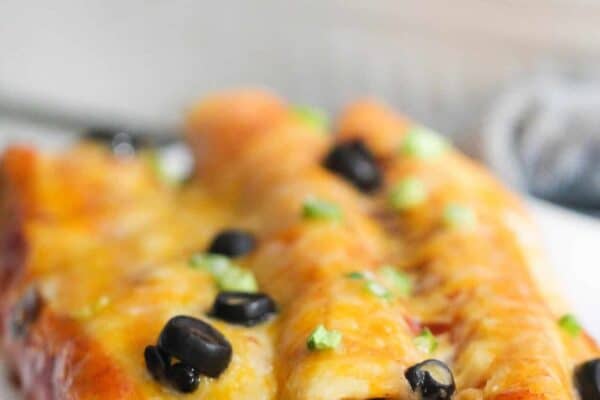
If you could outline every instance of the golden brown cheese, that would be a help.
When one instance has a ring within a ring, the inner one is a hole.
[[[536,243],[535,234],[519,202],[479,168],[450,149],[427,161],[398,153],[411,123],[372,101],[355,104],[341,117],[337,139],[306,123],[278,98],[257,90],[220,93],[192,108],[188,117],[187,137],[196,156],[197,176],[191,183],[177,187],[161,182],[143,156],[120,159],[91,146],[81,146],[57,156],[15,147],[3,156],[0,171],[0,323],[3,350],[28,399],[234,399],[327,400],[406,399],[414,397],[404,376],[406,368],[429,357],[444,360],[455,373],[458,399],[533,400],[577,398],[572,376],[574,366],[599,354],[596,344],[584,333],[574,338],[558,329],[557,320],[567,309],[544,281],[545,262]],[[227,226],[247,229],[257,236],[258,246],[250,255],[235,261],[254,272],[261,289],[277,300],[279,315],[252,328],[229,324],[206,316],[218,290],[212,277],[204,270],[191,268],[187,261],[194,252],[203,251],[216,233]],[[182,313],[206,320],[226,336],[233,346],[232,363],[218,379],[203,378],[197,391],[186,396],[151,378],[144,365],[144,346],[154,344],[167,319]],[[385,179],[384,187],[373,195],[365,195],[320,165],[334,142],[361,137],[374,152]],[[410,297],[382,297],[367,289],[365,279],[349,279],[348,273],[361,272],[377,283],[383,283],[376,273],[382,265],[391,265],[415,280]],[[424,203],[403,212],[391,208],[388,199],[395,183],[406,177],[418,178],[428,190]],[[302,206],[307,197],[334,202],[344,216],[337,221],[303,219]],[[333,350],[309,351],[306,340],[319,323],[342,334],[341,344]],[[474,211],[475,223],[465,229],[444,225],[444,210],[449,203],[458,203]],[[15,330],[15,310],[36,289],[42,299],[34,319]],[[413,340],[423,327],[431,328],[440,345],[429,354]]]
[[[411,250],[405,256],[405,265],[416,270],[422,286],[413,301],[415,310],[419,310],[424,323],[446,319],[456,353],[451,364],[457,380],[458,398],[531,399],[568,399],[576,397],[572,379],[574,366],[581,361],[598,355],[598,350],[584,334],[574,338],[560,332],[557,322],[560,316],[553,312],[544,296],[543,283],[538,282],[525,247],[514,227],[515,218],[527,228],[528,222],[519,203],[485,173],[452,150],[447,150],[432,160],[400,154],[402,139],[411,124],[396,117],[384,107],[372,102],[365,102],[352,105],[341,119],[339,140],[360,137],[374,148],[381,159],[387,183],[386,189],[378,201],[387,209],[386,216],[395,220],[393,235],[400,241],[409,240]],[[421,180],[427,191],[426,200],[407,211],[394,211],[387,200],[394,183],[408,177]],[[443,226],[443,209],[454,202],[472,210],[476,219],[474,226],[463,229],[454,229]]]
[[[261,286],[277,300],[282,309],[279,331],[275,349],[280,399],[315,399],[403,398],[407,396],[408,386],[401,377],[404,370],[420,357],[412,341],[413,334],[405,321],[405,312],[398,302],[381,299],[366,291],[363,282],[354,282],[345,277],[348,272],[374,269],[386,261],[385,239],[382,231],[365,214],[366,200],[319,165],[329,138],[311,129],[292,115],[282,115],[270,126],[257,129],[244,119],[259,118],[255,113],[242,113],[250,93],[225,97],[221,106],[217,99],[201,105],[192,113],[190,134],[193,142],[210,143],[210,149],[202,149],[205,163],[209,165],[227,165],[227,180],[218,180],[217,186],[230,185],[236,188],[240,209],[261,221],[254,230],[264,236],[259,248],[248,264],[255,272]],[[307,221],[302,219],[302,203],[310,197],[336,202],[343,216],[340,221]],[[344,340],[338,349],[321,353],[308,351],[305,340],[320,323],[341,333]],[[256,93],[252,102],[254,109],[266,110],[277,101],[266,95]],[[252,128],[236,130],[239,142],[227,140],[228,124]],[[203,176],[207,172],[200,168],[198,172]],[[216,121],[227,121],[220,126]],[[236,158],[228,157],[235,151]]]
[[[117,159],[95,149],[84,147],[62,156],[42,156],[25,149],[9,150],[4,159],[4,198],[20,206],[21,220],[20,224],[27,247],[23,265],[2,265],[19,271],[11,285],[12,296],[3,297],[4,344],[21,379],[24,391],[36,399],[92,399],[174,398],[181,395],[152,379],[144,367],[143,352],[146,345],[153,344],[166,321],[174,315],[183,314],[203,317],[210,307],[217,290],[212,279],[207,273],[189,268],[187,259],[193,252],[204,248],[215,233],[234,216],[224,210],[224,202],[217,201],[196,188],[177,193],[160,183],[143,160]],[[229,368],[219,379],[204,379],[196,396],[200,398],[232,398],[237,396],[260,399],[272,399],[276,389],[272,367],[272,323],[251,329],[237,327],[213,320],[213,325],[222,331],[232,344],[235,354]],[[10,333],[13,310],[25,288],[36,286],[44,300],[44,314],[24,337],[15,337]],[[36,365],[43,359],[43,370]]]

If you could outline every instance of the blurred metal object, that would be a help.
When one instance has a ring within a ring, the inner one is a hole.
[[[594,77],[547,74],[516,86],[501,96],[493,107],[482,129],[482,155],[485,161],[505,180],[517,188],[558,204],[600,215],[600,77]]]
[[[128,132],[122,131],[117,131],[99,128],[93,128],[84,133],[84,139],[88,139],[104,143],[111,148],[114,154],[118,156],[132,156],[141,145],[139,136],[134,135]]]
[[[170,182],[180,182],[186,180],[193,172],[194,163],[192,155],[186,144],[176,134],[163,134],[158,131],[154,131],[149,135],[144,134],[145,131],[132,131],[125,128],[115,128],[85,127],[84,123],[73,124],[68,122],[76,118],[71,117],[56,119],[51,123],[44,123],[45,118],[32,120],[21,115],[17,116],[13,114],[6,115],[0,109],[0,154],[6,146],[18,144],[32,146],[49,151],[60,151],[79,141],[86,140],[93,140],[110,148],[115,155],[121,157],[128,157],[136,153],[141,153],[164,179]]]
[[[181,136],[177,128],[166,126],[159,127],[146,123],[91,113],[67,111],[46,105],[16,101],[0,95],[0,151],[5,146],[12,144],[25,144],[47,149],[61,149],[74,142],[85,140],[93,140],[108,146],[116,156],[130,156],[143,148],[153,153],[153,162],[163,175],[174,182],[180,180],[191,174],[193,167],[192,155],[181,140]]]
[[[157,124],[146,123],[125,118],[72,110],[68,111],[52,105],[21,101],[0,94],[0,118],[48,128],[48,132],[74,133],[79,137],[85,137],[110,143],[116,151],[131,152],[134,148],[147,146],[158,147],[171,144],[179,140],[180,135],[177,129],[171,126],[157,126]]]

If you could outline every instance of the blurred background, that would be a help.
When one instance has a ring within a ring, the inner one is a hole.
[[[600,189],[600,45],[600,3],[590,0],[374,0],[230,1],[155,0],[51,1],[0,0],[0,146],[17,141],[36,141],[52,147],[71,134],[98,125],[155,134],[177,133],[186,104],[212,91],[239,86],[256,85],[270,87],[295,103],[316,105],[334,113],[356,96],[375,95],[416,119],[448,135],[464,150],[488,164],[506,183],[517,189],[582,213],[574,214],[538,201],[532,201],[552,255],[579,310],[590,310],[586,317],[600,337],[600,317],[596,317],[595,294],[600,288],[596,247],[600,241]]]
[[[163,0],[52,1],[2,0],[0,4],[0,114],[3,136],[14,130],[21,136],[35,128],[22,129],[23,117],[36,117],[45,133],[49,116],[72,122],[69,129],[97,122],[163,132],[175,131],[185,106],[198,97],[215,90],[243,85],[266,85],[295,102],[317,105],[333,113],[356,96],[376,95],[416,119],[454,137],[455,141],[470,153],[487,161],[509,184],[533,194],[592,214],[600,211],[600,95],[597,67],[600,61],[600,3],[589,0],[424,0],[420,1],[386,0],[219,1]]]

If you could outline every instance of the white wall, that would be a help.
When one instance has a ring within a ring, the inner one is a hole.
[[[485,106],[489,97],[509,79],[543,66],[597,65],[600,55],[600,4],[590,0],[507,0],[503,1],[465,0],[369,0],[292,1],[276,0],[238,1],[151,0],[55,1],[0,0],[0,96],[39,100],[46,104],[103,114],[139,118],[143,121],[172,123],[178,120],[181,110],[192,99],[212,90],[244,84],[262,84],[275,88],[298,102],[311,102],[333,109],[354,96],[370,92],[386,98],[413,115],[449,132],[467,128]]]

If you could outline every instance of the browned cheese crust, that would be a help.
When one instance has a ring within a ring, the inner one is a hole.
[[[2,352],[28,400],[177,399],[333,400],[406,399],[414,397],[403,371],[428,357],[443,360],[455,374],[457,400],[578,400],[572,376],[575,366],[600,354],[597,346],[587,334],[569,335],[556,322],[568,310],[548,278],[548,267],[524,207],[487,172],[448,146],[424,158],[405,150],[407,138],[416,125],[370,99],[350,106],[338,121],[335,136],[301,118],[279,98],[263,91],[249,90],[218,94],[190,109],[185,133],[196,158],[196,174],[191,183],[178,185],[160,179],[147,154],[122,159],[87,143],[60,154],[41,153],[27,148],[11,148],[3,155],[0,167],[0,329]],[[186,396],[153,379],[144,365],[144,347],[155,342],[166,321],[179,313],[204,319],[225,335],[234,348],[230,366],[217,379],[202,377],[198,391]],[[230,226],[251,231],[259,244],[250,254],[235,260],[238,267],[253,274],[260,289],[277,301],[278,315],[252,328],[230,324],[207,313],[219,289],[208,269],[190,267],[188,261],[194,253],[205,250],[217,232]],[[373,193],[361,193],[345,179],[323,167],[323,159],[333,145],[360,138],[373,153],[384,183]],[[413,287],[406,293],[381,297],[368,284],[386,285],[381,273],[384,267],[403,276]],[[407,179],[417,180],[426,194],[410,207],[399,207],[390,201],[398,184]],[[310,351],[306,340],[319,324],[340,333],[342,340],[333,350]],[[322,200],[337,205],[340,217],[333,221],[305,218],[302,211],[307,198]],[[450,205],[458,205],[469,226],[453,226],[446,215]],[[414,340],[426,327],[434,333],[438,347],[424,348]],[[348,278],[359,271],[360,279]]]

